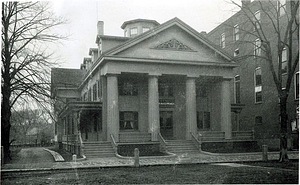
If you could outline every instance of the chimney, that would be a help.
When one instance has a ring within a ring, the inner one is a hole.
[[[251,4],[251,0],[241,0],[242,4],[242,8],[244,8],[250,5]]]
[[[102,21],[98,21],[97,26],[97,35],[104,35],[104,22]]]

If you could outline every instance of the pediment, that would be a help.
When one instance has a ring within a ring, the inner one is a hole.
[[[175,18],[157,27],[150,31],[133,38],[114,48],[113,48],[106,53],[107,56],[116,56],[128,58],[160,59],[167,60],[196,61],[203,62],[232,63],[232,58],[224,52],[216,47],[208,40],[196,31],[186,24],[177,18]]]
[[[150,49],[168,50],[183,51],[196,51],[190,48],[190,47],[174,38],[170,40],[169,40],[158,45]]]

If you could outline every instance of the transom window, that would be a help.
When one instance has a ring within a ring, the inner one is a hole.
[[[123,111],[125,112],[121,112],[119,113],[120,119],[120,130],[138,130],[138,112],[128,111]]]

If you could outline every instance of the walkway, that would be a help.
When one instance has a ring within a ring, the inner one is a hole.
[[[2,171],[16,171],[41,170],[64,169],[89,168],[109,167],[128,166],[133,166],[134,162],[133,158],[125,159],[121,159],[116,157],[93,159],[89,159],[81,161],[75,162],[50,162],[48,154],[46,157],[44,149],[40,148],[32,153],[41,152],[40,156],[41,155],[47,158],[41,159],[38,154],[37,160],[31,161],[32,163],[27,162],[25,163],[20,163],[6,164],[2,167]],[[262,161],[262,153],[254,153],[232,154],[213,154],[204,152],[204,153],[195,154],[187,155],[189,154],[184,154],[174,157],[146,157],[148,158],[141,157],[139,161],[141,166],[156,165],[171,165],[184,164],[205,163],[228,162],[254,161]],[[268,160],[279,160],[279,152],[268,152]],[[288,154],[290,159],[299,159],[299,151],[295,151]],[[26,151],[25,149],[20,155],[22,156]],[[52,157],[52,161],[54,161],[52,156],[49,154]]]

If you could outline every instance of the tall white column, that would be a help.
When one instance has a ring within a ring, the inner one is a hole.
[[[191,140],[191,132],[195,134],[196,134],[197,130],[197,124],[196,101],[196,87],[195,78],[188,77],[186,81],[186,138],[187,140]]]
[[[223,79],[222,83],[221,84],[221,129],[224,133],[225,131],[225,139],[232,139],[232,132],[231,113],[231,109],[230,90],[230,79]]]
[[[160,130],[159,115],[159,103],[158,84],[158,76],[155,76],[149,75],[148,80],[148,119],[149,129],[149,133],[151,133],[152,139],[152,141],[158,141],[158,134]]]
[[[107,124],[108,136],[110,139],[110,134],[112,134],[116,142],[120,141],[119,140],[119,116],[118,97],[118,82],[117,75],[112,74],[108,74],[107,77]]]

